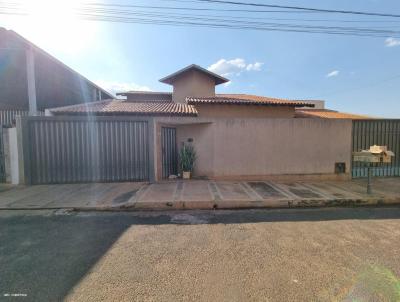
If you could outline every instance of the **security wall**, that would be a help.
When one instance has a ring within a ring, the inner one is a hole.
[[[223,119],[201,120],[196,123],[181,125],[177,124],[178,146],[192,138],[198,157],[194,174],[198,176],[205,176],[217,179],[258,179],[271,176],[313,176],[323,179],[331,178],[336,179],[349,178],[351,169],[352,133],[352,120],[303,119],[255,118],[250,119]],[[346,169],[341,171],[336,168],[338,163],[343,169],[343,163]]]

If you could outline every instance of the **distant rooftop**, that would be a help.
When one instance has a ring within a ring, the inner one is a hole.
[[[350,119],[354,120],[361,119],[373,119],[373,117],[368,116],[364,115],[360,115],[348,113],[325,109],[307,109],[299,108],[297,109],[296,110],[295,117],[300,118],[314,118],[335,119]]]
[[[130,90],[132,91],[120,92],[115,95],[120,96],[118,95],[124,96],[133,94],[140,95],[172,95],[172,92],[164,92],[146,91],[142,91]]]

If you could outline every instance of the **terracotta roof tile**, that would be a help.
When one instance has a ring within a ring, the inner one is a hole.
[[[54,114],[83,114],[92,113],[98,115],[112,115],[116,114],[143,115],[168,115],[191,116],[197,116],[197,111],[195,107],[191,105],[180,103],[167,102],[163,101],[160,102],[156,100],[155,101],[137,102],[129,102],[121,100],[104,100],[106,101],[93,102],[91,103],[55,108],[49,110]]]
[[[296,109],[295,117],[300,118],[315,118],[336,119],[350,119],[354,120],[359,119],[373,119],[372,117],[361,115],[352,114],[348,113],[340,112],[332,110],[324,109]]]
[[[301,106],[314,107],[314,104],[309,103],[305,101],[299,101],[273,98],[261,96],[242,94],[217,94],[216,97],[187,97],[186,100],[188,104],[226,104],[249,105],[256,105],[279,106],[293,106],[291,107]]]

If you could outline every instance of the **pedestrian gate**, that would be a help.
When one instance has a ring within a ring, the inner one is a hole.
[[[364,150],[368,149],[373,145],[387,146],[388,150],[394,151],[395,155],[391,163],[380,164],[379,167],[371,167],[373,176],[400,176],[400,119],[371,119],[367,120],[353,120],[352,145],[353,152],[357,152],[363,149]],[[352,177],[354,178],[367,177],[367,168],[363,162],[356,162],[352,161]]]
[[[162,142],[162,177],[167,178],[171,175],[177,175],[178,165],[176,139],[176,128],[162,127],[162,136],[161,134]]]

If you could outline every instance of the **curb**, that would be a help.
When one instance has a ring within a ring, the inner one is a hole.
[[[0,211],[3,210],[59,210],[63,209],[73,211],[114,211],[118,212],[125,211],[152,211],[175,210],[206,210],[229,209],[259,209],[263,208],[267,209],[304,208],[339,207],[379,206],[386,205],[400,205],[400,196],[391,198],[365,198],[343,199],[296,199],[274,200],[242,200],[192,201],[142,202],[130,202],[116,206],[63,207],[0,207]]]

